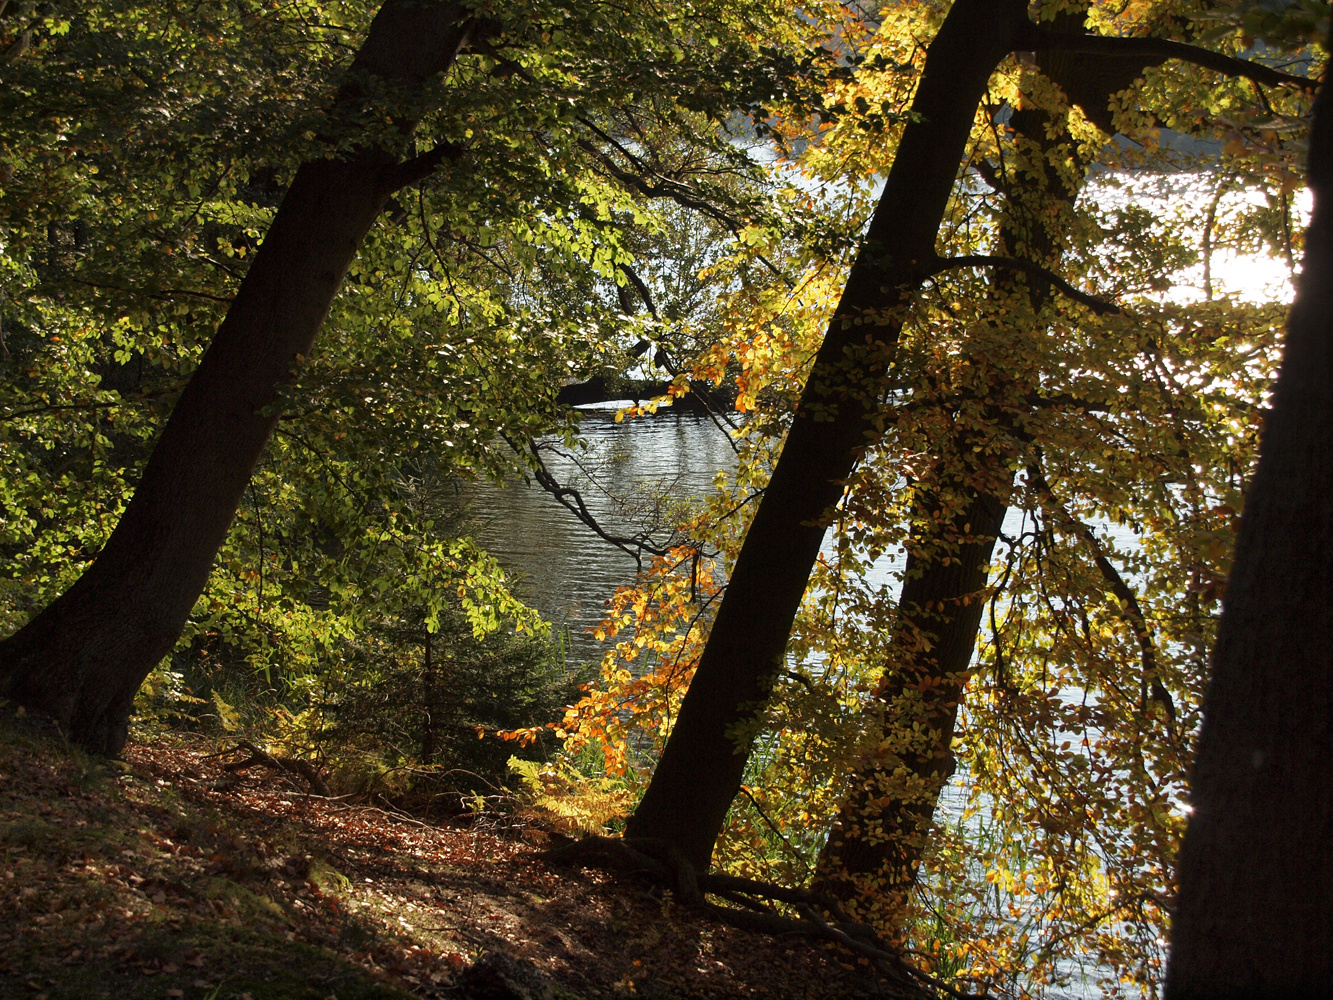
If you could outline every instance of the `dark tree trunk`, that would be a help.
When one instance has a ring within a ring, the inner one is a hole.
[[[18,703],[54,715],[75,741],[95,752],[115,754],[123,745],[133,698],[144,677],[171,649],[206,582],[213,560],[277,417],[263,411],[276,401],[276,390],[310,349],[357,249],[391,192],[403,182],[396,150],[372,145],[339,158],[301,165],[213,342],[182,395],[153,452],[130,505],[96,560],[73,587],[0,646],[0,691]],[[428,80],[449,67],[468,36],[468,11],[454,3],[389,0],[378,13],[334,105],[332,119],[347,128],[364,109],[362,82],[373,76],[409,98]],[[398,129],[404,149],[415,123],[403,120]]]
[[[1314,209],[1296,301],[1290,314],[1285,354],[1261,442],[1259,464],[1246,500],[1204,708],[1204,719],[1190,791],[1193,810],[1179,861],[1179,893],[1166,986],[1168,1000],[1325,997],[1333,985],[1333,115],[1325,85],[1316,100],[1309,169]]]
[[[913,882],[940,793],[956,767],[950,746],[981,618],[990,559],[1007,508],[1004,501],[988,493],[974,493],[970,504],[948,524],[964,541],[950,548],[950,559],[908,556],[897,639],[910,644],[923,634],[931,637],[929,652],[915,653],[902,668],[887,676],[877,694],[877,709],[887,741],[883,753],[858,770],[817,864],[816,890],[851,901],[870,893],[875,898],[857,912],[896,906]],[[916,548],[929,548],[932,539],[916,538]]]
[[[905,130],[883,193],[802,397],[778,464],[748,532],[704,652],[650,786],[627,827],[626,836],[666,839],[701,871],[709,866],[715,841],[741,781],[756,722],[767,700],[825,531],[857,459],[874,439],[879,396],[902,321],[900,311],[935,259],[936,236],[963,157],[974,116],[994,68],[1012,48],[1011,40],[1028,22],[1024,0],[957,0],[931,45],[912,110],[918,117]]]
[[[918,501],[918,525],[939,525],[931,536],[917,530],[909,541],[897,640],[908,648],[922,649],[915,640],[923,633],[931,638],[928,650],[912,655],[902,669],[884,679],[874,710],[890,743],[856,772],[817,863],[816,889],[850,902],[864,901],[857,909],[893,912],[913,886],[940,793],[955,769],[951,743],[985,604],[982,598],[995,541],[1007,510],[1004,498],[1013,482],[1009,455],[987,446],[976,452],[966,439],[957,446],[959,456],[977,455],[981,465],[966,470],[962,511],[944,521],[932,516],[941,506],[929,493]],[[1030,108],[1015,111],[1008,125],[1037,151],[1024,166],[1009,172],[1015,179],[1000,227],[1002,250],[1058,269],[1058,243],[1049,222],[1074,203],[1082,184],[1071,190],[1045,156],[1058,139],[1049,137],[1050,115]],[[1112,96],[1132,85],[1146,66],[1162,60],[1122,59],[1038,51],[1037,67],[1108,134],[1114,131],[1109,105]],[[1074,34],[1083,30],[1083,14],[1067,13],[1052,22],[1051,31]],[[1049,295],[1049,288],[1029,277],[1026,289],[1035,313]],[[1013,276],[1000,274],[996,284],[1016,291]],[[1010,422],[999,409],[993,408],[996,424]]]
[[[420,761],[424,766],[434,763],[437,739],[436,728],[436,680],[432,656],[432,636],[428,629],[423,626],[424,659],[423,668],[423,702],[424,708],[420,752]]]

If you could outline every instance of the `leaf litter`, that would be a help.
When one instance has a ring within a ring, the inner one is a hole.
[[[207,755],[217,747],[204,738],[173,734],[128,746],[122,762],[86,758],[34,720],[6,717],[0,734],[0,997],[54,1000],[106,997],[210,1000],[365,1000],[409,997],[700,998],[849,998],[884,994],[868,970],[832,946],[755,934],[721,925],[676,904],[671,894],[646,882],[593,870],[550,869],[534,854],[532,829],[505,836],[457,825],[437,825],[356,804],[297,793],[282,777],[254,770],[239,778]]]

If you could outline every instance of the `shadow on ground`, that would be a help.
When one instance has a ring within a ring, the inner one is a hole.
[[[524,842],[457,827],[433,827],[366,807],[305,795],[275,777],[235,779],[205,757],[218,747],[197,738],[171,737],[130,746],[122,763],[92,759],[67,746],[49,726],[5,713],[0,728],[0,996],[44,1000],[106,997],[163,1000],[375,1000],[413,996],[500,1000],[777,997],[826,1000],[883,995],[869,973],[835,949],[755,935],[704,920],[649,884],[589,871],[547,869]]]

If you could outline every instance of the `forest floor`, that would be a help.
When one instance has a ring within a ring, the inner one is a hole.
[[[51,1000],[98,997],[209,1000],[380,1000],[410,997],[541,1000],[618,997],[667,998],[846,998],[885,995],[868,972],[835,947],[757,935],[722,925],[676,905],[669,894],[644,881],[589,870],[547,867],[520,834],[505,837],[457,826],[433,826],[368,807],[300,794],[288,781],[255,768],[238,777],[205,756],[224,745],[196,737],[172,736],[127,746],[123,761],[93,760],[68,747],[49,727],[5,713],[0,723],[0,997]]]

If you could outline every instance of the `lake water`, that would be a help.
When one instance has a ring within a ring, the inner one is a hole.
[[[477,523],[476,540],[513,572],[516,593],[557,627],[568,631],[567,661],[574,668],[599,663],[605,647],[587,632],[604,618],[605,604],[618,587],[632,583],[638,570],[634,558],[600,538],[536,483],[512,480],[502,487],[486,482],[467,484],[464,492]],[[707,494],[719,470],[734,468],[734,453],[726,435],[706,416],[662,412],[616,423],[615,406],[585,411],[581,430],[589,450],[574,453],[576,461],[559,454],[543,454],[548,468],[562,485],[577,485],[589,510],[607,532],[629,535],[639,528],[624,510],[665,495],[681,502]]]
[[[602,620],[605,604],[617,588],[634,581],[635,560],[598,537],[536,484],[512,481],[503,487],[484,482],[468,484],[464,490],[479,524],[477,539],[515,574],[518,594],[569,635],[571,667],[599,662],[603,648],[587,632]],[[562,484],[579,485],[590,513],[611,532],[631,533],[638,528],[622,515],[626,503],[664,492],[682,500],[707,494],[718,471],[734,468],[734,455],[725,433],[706,416],[673,413],[669,410],[616,423],[614,403],[585,411],[582,427],[589,451],[578,453],[579,463],[554,455],[547,457],[550,470]],[[1135,202],[1170,218],[1181,231],[1202,238],[1202,215],[1218,182],[1209,174],[1107,178],[1089,186],[1088,196],[1106,211]],[[1282,259],[1218,246],[1213,259],[1212,277],[1215,293],[1255,301],[1291,301],[1291,275]],[[1189,302],[1201,298],[1201,265],[1176,273],[1168,298]],[[1219,219],[1250,209],[1262,196],[1252,190],[1229,190],[1218,206]],[[1309,193],[1296,193],[1293,222],[1299,228],[1309,223]],[[1104,525],[1119,543],[1132,542],[1121,529]],[[894,566],[887,560],[875,575],[887,580]],[[1011,510],[1006,532],[1017,528],[1019,513]]]
[[[468,483],[463,490],[478,526],[474,536],[512,572],[515,592],[568,634],[567,663],[575,669],[593,669],[607,648],[587,631],[602,622],[606,601],[618,587],[633,583],[637,567],[634,559],[597,536],[537,484],[513,479],[503,487],[487,482]],[[547,454],[547,466],[562,484],[577,484],[590,511],[608,532],[631,533],[636,526],[623,515],[626,501],[666,492],[681,500],[706,496],[718,471],[734,469],[734,455],[726,435],[706,416],[671,414],[669,410],[616,423],[613,408],[585,412],[581,431],[590,448],[572,459]],[[940,799],[942,821],[958,822],[968,797],[965,776],[960,774]],[[1093,997],[1098,992],[1081,969],[1070,968],[1074,983],[1068,997]],[[873,577],[889,581],[898,561],[887,557],[874,567]],[[1004,529],[1016,533],[1023,512],[1011,509]]]

